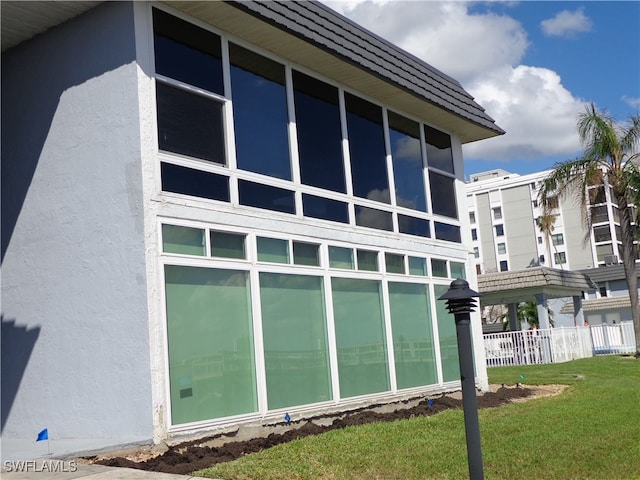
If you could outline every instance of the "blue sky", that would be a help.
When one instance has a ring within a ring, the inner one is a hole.
[[[576,130],[576,115],[583,110],[585,103],[594,102],[601,109],[606,109],[618,122],[640,113],[640,1],[606,1],[445,2],[421,0],[323,0],[326,4],[365,27],[417,56],[456,79],[466,88],[507,133],[500,137],[463,146],[466,175],[496,168],[524,174],[551,168],[555,162],[576,158],[581,152]]]

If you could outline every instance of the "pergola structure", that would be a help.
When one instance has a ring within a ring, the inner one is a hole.
[[[586,290],[596,289],[596,287],[592,280],[584,273],[554,269],[545,267],[536,267],[515,271],[491,273],[478,276],[478,290],[481,295],[481,302],[485,305],[508,305],[509,321],[512,332],[517,329],[517,307],[520,302],[536,301],[540,329],[548,329],[550,325],[547,306],[548,298],[560,298],[573,297],[573,306],[574,324],[578,326],[584,326],[584,316],[582,304],[582,293]]]

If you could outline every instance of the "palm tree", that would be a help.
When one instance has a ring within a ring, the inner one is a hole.
[[[638,148],[640,141],[640,115],[631,116],[628,124],[622,125],[616,124],[611,116],[605,111],[599,111],[593,103],[585,106],[585,111],[578,115],[577,128],[584,150],[582,156],[577,159],[557,164],[543,182],[539,195],[539,200],[546,214],[559,196],[577,195],[584,214],[585,224],[589,236],[591,229],[591,216],[588,207],[591,190],[595,187],[609,187],[620,212],[621,254],[628,288],[636,342],[636,357],[640,359],[640,311],[638,293],[636,266],[637,251],[634,239],[636,233],[635,214],[630,205],[640,200],[640,193],[636,188],[640,180],[638,166],[640,159]]]
[[[551,254],[552,234],[555,228],[556,216],[550,213],[544,213],[538,217],[538,227],[540,231],[544,236],[546,245],[547,263],[550,267],[554,264],[551,260]],[[557,254],[557,248],[554,242],[554,249]]]

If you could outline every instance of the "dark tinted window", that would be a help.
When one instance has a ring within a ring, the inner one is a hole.
[[[388,203],[390,202],[383,123],[381,107],[349,94],[345,94],[345,99],[347,115],[347,127],[353,187],[354,195],[372,200]]]
[[[221,45],[219,36],[198,27],[161,11],[153,9],[155,56],[155,68],[157,73],[222,95],[224,94],[221,56]]]
[[[331,199],[325,198],[303,193],[302,195],[303,211],[304,216],[344,223],[349,223],[348,211],[348,207],[346,203]]]
[[[356,225],[378,229],[382,230],[393,231],[392,213],[379,210],[361,206],[355,206],[356,221]]]
[[[396,202],[398,206],[422,211],[426,211],[426,203],[423,165],[420,142],[419,124],[394,113],[388,112],[390,145],[393,163],[394,180],[396,195]]]
[[[243,180],[239,180],[238,184],[240,204],[250,206],[281,212],[295,214],[295,209],[294,192],[284,189]]]
[[[404,233],[424,237],[430,237],[430,228],[429,221],[425,219],[421,219],[404,215],[399,214],[398,219],[399,229],[400,233]]]
[[[427,152],[427,162],[430,167],[436,168],[453,174],[454,172],[453,158],[451,144],[451,139],[449,135],[431,127],[424,125],[425,136]]]
[[[433,213],[453,218],[458,218],[455,191],[455,186],[454,179],[434,172],[430,170],[429,175],[430,190]]]
[[[225,176],[181,166],[167,163],[161,163],[161,179],[163,191],[170,192],[229,202],[229,179]]]
[[[233,44],[230,44],[231,75],[236,154],[238,168],[275,177],[291,180],[291,174],[287,125],[288,121],[285,85],[285,75],[284,66]]]
[[[337,88],[298,72],[293,71],[294,98],[301,179],[304,184],[344,193],[346,192],[346,187],[341,143],[342,137]]]
[[[442,223],[438,222],[434,222],[435,235],[437,239],[442,240],[459,243],[461,242],[460,228],[456,226]]]
[[[221,164],[226,164],[223,133],[222,105],[215,100],[156,82],[158,126],[158,140],[160,149],[171,152],[199,158]]]

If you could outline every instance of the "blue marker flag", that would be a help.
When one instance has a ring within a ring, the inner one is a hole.
[[[46,428],[44,429],[38,433],[37,440],[35,441],[39,441],[48,440],[48,429]]]

